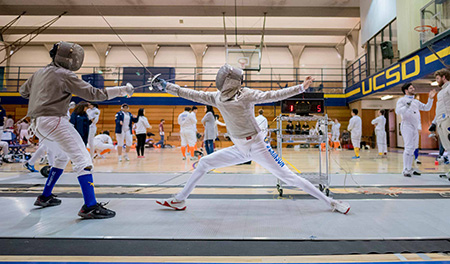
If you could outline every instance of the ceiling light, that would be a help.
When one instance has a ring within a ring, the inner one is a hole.
[[[384,95],[386,96],[382,96],[381,99],[382,100],[388,100],[393,98],[395,96],[391,95]]]
[[[431,83],[431,86],[438,86],[439,85],[437,81],[435,81]]]

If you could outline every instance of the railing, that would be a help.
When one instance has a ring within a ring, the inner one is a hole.
[[[365,79],[368,75],[368,67],[367,58],[368,58],[367,54],[364,54],[350,65],[346,68],[346,86],[349,87]]]
[[[306,76],[313,76],[316,80],[308,92],[343,93],[345,89],[345,76],[342,68],[262,68],[260,72],[252,71],[245,71],[244,86],[257,89],[268,90],[283,88],[301,83]],[[206,67],[202,68],[190,67],[177,67],[175,70],[175,79],[168,81],[199,90],[216,90],[215,83],[215,77],[219,67]],[[42,67],[32,66],[11,66],[4,69],[4,81],[0,83],[0,91],[5,92],[17,92],[20,86],[36,71]],[[103,68],[95,67],[83,67],[75,73],[80,77],[87,74],[95,74],[104,77],[104,87],[122,85],[127,76],[123,72],[123,67],[107,67]],[[157,92],[146,88],[141,88],[136,92]],[[142,78],[142,83],[138,84],[134,83],[135,86],[142,85],[146,85],[148,78]],[[145,77],[150,77],[150,74],[146,73]]]

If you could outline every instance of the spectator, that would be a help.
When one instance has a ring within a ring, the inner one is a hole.
[[[160,138],[161,138],[160,141],[158,141],[155,145],[156,147],[163,148],[165,147],[164,142],[164,126],[163,126],[165,122],[165,119],[161,119],[159,126],[159,130]]]
[[[138,114],[137,118],[138,122],[136,124],[136,131],[135,129],[137,140],[137,144],[136,149],[138,158],[144,158],[144,151],[146,139],[146,133],[148,128],[151,128],[151,126],[148,121],[148,120],[145,116],[145,110],[144,108],[140,108],[138,112]]]
[[[306,121],[305,121],[303,125],[302,126],[302,134],[305,135],[309,135],[309,131],[310,127]]]
[[[288,121],[288,124],[286,126],[286,132],[287,134],[291,134],[292,135],[294,131],[294,127],[292,123],[292,121]]]
[[[75,108],[71,115],[70,120],[70,122],[74,127],[80,135],[85,145],[87,145],[88,141],[89,133],[89,127],[91,123],[92,123],[87,114],[86,111],[88,108],[88,103],[83,101],[79,103],[78,103]]]
[[[301,123],[297,121],[295,125],[295,134],[299,135],[300,134],[302,133],[302,129],[300,124]]]

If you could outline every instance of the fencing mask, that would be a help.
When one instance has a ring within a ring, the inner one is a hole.
[[[242,82],[243,78],[243,70],[239,69],[240,68],[235,68],[225,63],[219,70],[217,74],[215,82],[217,89],[221,92],[220,99],[222,101],[226,101],[232,98],[238,91],[241,87]]]
[[[62,41],[54,45],[53,49],[50,51],[50,55],[53,59],[56,65],[67,69],[72,71],[76,71],[81,68],[84,58],[84,50],[80,45],[73,43]]]

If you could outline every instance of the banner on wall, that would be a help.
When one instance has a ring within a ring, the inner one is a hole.
[[[403,83],[414,81],[445,67],[434,53],[426,47],[425,47],[406,57],[387,68],[346,89],[347,103],[375,93],[387,90]],[[444,62],[448,65],[450,64],[450,36],[448,36],[431,45],[433,49]]]

